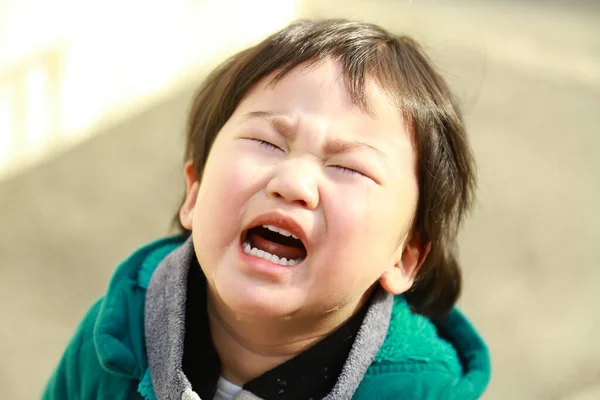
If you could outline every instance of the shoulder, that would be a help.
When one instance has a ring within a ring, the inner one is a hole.
[[[396,398],[400,392],[413,399],[476,399],[482,394],[489,380],[490,366],[487,348],[475,330],[462,314],[456,309],[443,319],[435,322],[423,316],[414,314],[402,296],[396,296],[385,341],[368,370],[358,389],[355,397],[373,399]]]
[[[107,398],[105,399],[131,399],[137,388],[131,380],[121,376],[115,376],[107,371],[101,364],[94,339],[94,331],[97,319],[104,302],[104,297],[95,302],[86,314],[69,343],[43,394],[42,399],[47,400]]]
[[[158,240],[140,248],[119,265],[110,281],[106,294],[92,305],[78,326],[46,388],[43,398],[48,399],[94,398],[102,392],[102,398],[118,399],[139,398],[137,394],[137,382],[144,377],[147,367],[147,363],[144,345],[144,309],[146,288],[154,271],[160,262],[172,251],[183,243],[184,238],[177,236]]]
[[[111,279],[105,298],[98,312],[93,331],[94,342],[101,363],[108,371],[121,375],[132,376],[138,378],[144,375],[147,365],[144,343],[144,311],[147,288],[151,278],[157,267],[166,256],[182,244],[184,239],[180,236],[174,236],[155,241],[137,250],[120,265]]]

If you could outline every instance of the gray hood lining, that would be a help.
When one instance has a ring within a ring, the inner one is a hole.
[[[182,362],[185,327],[185,314],[188,271],[195,255],[191,235],[183,245],[168,255],[158,266],[152,277],[146,294],[145,317],[145,334],[149,368],[153,386],[157,399],[179,400],[186,389],[191,389],[191,385],[182,370]]]
[[[324,399],[333,400],[351,399],[383,343],[387,334],[393,305],[393,296],[385,291],[378,285],[368,310],[353,345],[347,360],[337,381],[329,395]]]

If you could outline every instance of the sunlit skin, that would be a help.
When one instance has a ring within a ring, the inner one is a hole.
[[[387,292],[398,295],[411,287],[417,269],[426,255],[426,247],[409,233],[418,198],[416,156],[412,140],[402,116],[376,84],[368,81],[367,94],[373,113],[367,113],[352,104],[337,62],[325,61],[309,67],[297,68],[273,86],[268,76],[247,94],[217,136],[199,182],[191,164],[186,164],[187,198],[180,211],[182,225],[191,230],[197,258],[207,278],[209,317],[213,339],[223,365],[222,375],[234,383],[243,384],[299,353],[350,318],[367,299],[378,281]],[[264,215],[271,224],[290,221],[300,230],[308,255],[300,264],[285,268],[243,253],[242,237],[256,219]]]

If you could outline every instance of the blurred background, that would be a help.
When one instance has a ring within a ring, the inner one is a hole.
[[[600,217],[598,211],[600,195],[600,1],[515,1],[352,0],[342,1],[282,0],[163,0],[149,1],[1,0],[0,5],[0,318],[0,399],[36,399],[85,311],[104,291],[115,266],[138,246],[167,233],[183,189],[181,163],[185,118],[195,88],[218,61],[299,17],[343,17],[375,22],[398,33],[407,33],[419,39],[461,100],[479,166],[480,182],[477,208],[460,236],[465,288],[460,304],[489,343],[493,362],[493,378],[484,399],[600,399]]]

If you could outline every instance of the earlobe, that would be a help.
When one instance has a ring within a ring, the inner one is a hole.
[[[180,209],[179,216],[181,224],[185,229],[191,230],[192,228],[193,217],[195,205],[199,189],[199,183],[197,179],[193,164],[189,161],[185,164],[184,171],[186,182],[186,194],[185,199]]]
[[[395,295],[403,293],[407,291],[412,285],[412,280],[409,279],[401,273],[399,267],[394,267],[393,269],[384,273],[379,280],[379,282],[382,288],[389,293]]]
[[[404,247],[400,259],[390,270],[386,271],[379,281],[382,287],[388,292],[395,295],[406,292],[412,285],[419,269],[425,260],[430,250],[430,242],[424,245],[419,238],[412,238]]]

